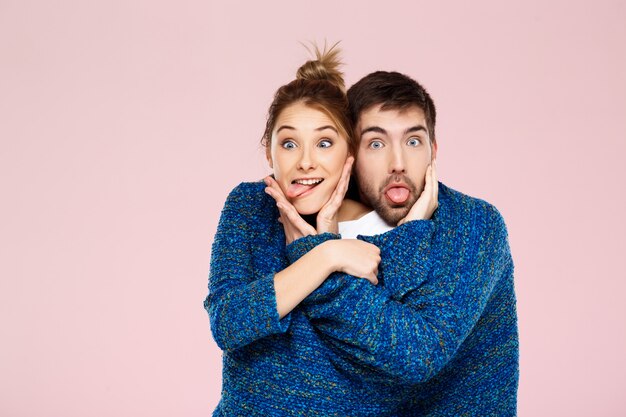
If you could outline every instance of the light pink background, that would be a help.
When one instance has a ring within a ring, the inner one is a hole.
[[[622,1],[429,2],[331,1],[210,2],[196,1],[58,1],[0,0],[0,331],[0,416],[208,416],[219,400],[221,363],[202,305],[206,292],[210,245],[227,191],[240,181],[259,179],[268,172],[259,143],[272,93],[290,79],[308,56],[298,41],[342,40],[348,85],[376,69],[399,70],[425,83],[437,103],[440,177],[448,185],[496,204],[507,220],[515,262],[521,344],[520,416],[626,416],[625,256],[626,56],[626,3]]]

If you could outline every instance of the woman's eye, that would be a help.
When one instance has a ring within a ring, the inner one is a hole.
[[[377,141],[372,141],[369,146],[372,149],[379,149],[383,147],[384,146],[382,142],[375,140]]]
[[[324,139],[319,142],[318,146],[322,148],[327,148],[332,146],[332,141],[328,140],[329,139]]]
[[[411,138],[407,141],[407,145],[410,146],[415,147],[420,145],[421,143],[420,139],[418,138]]]
[[[287,141],[282,142],[281,146],[286,149],[292,149],[296,148],[296,144],[294,142],[290,140],[285,140]]]

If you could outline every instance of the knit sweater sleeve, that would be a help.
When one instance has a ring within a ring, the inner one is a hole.
[[[381,256],[395,262],[391,268],[392,263],[380,264],[385,283],[394,281],[398,284],[407,284],[404,291],[399,286],[381,287],[373,286],[367,281],[335,273],[324,283],[327,287],[322,295],[314,293],[302,305],[305,313],[331,346],[343,360],[336,363],[375,369],[387,379],[408,383],[425,382],[440,371],[454,355],[460,345],[478,321],[496,283],[504,277],[512,273],[513,266],[508,245],[506,228],[502,218],[495,208],[485,203],[472,217],[471,224],[464,225],[466,232],[451,242],[443,242],[434,250],[419,247],[424,224],[409,222],[394,230],[393,246],[374,239],[374,243],[382,244]]]
[[[209,312],[211,328],[215,341],[222,350],[236,349],[269,335],[286,332],[292,316],[288,315],[279,320],[274,285],[274,272],[261,276],[254,276],[252,242],[254,225],[269,221],[263,218],[264,213],[255,206],[259,200],[252,183],[242,183],[230,193],[223,209],[212,248],[209,279],[209,292],[204,302],[205,309]]]

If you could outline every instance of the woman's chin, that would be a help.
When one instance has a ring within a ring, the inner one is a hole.
[[[322,204],[315,204],[311,202],[295,202],[293,203],[292,203],[294,207],[300,215],[310,215],[318,213],[321,209],[322,208]]]

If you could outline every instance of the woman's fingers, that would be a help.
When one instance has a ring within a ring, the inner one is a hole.
[[[377,285],[378,283],[378,279],[376,275],[374,274],[370,274],[363,277],[361,277],[367,280],[374,285]]]
[[[318,229],[318,233],[327,232],[337,233],[338,229],[336,215],[342,204],[349,185],[350,174],[354,158],[350,155],[344,164],[340,178],[327,203],[322,208],[318,214],[317,221]]]
[[[304,220],[297,211],[294,206],[287,202],[287,203],[280,202],[276,204],[281,214],[291,225],[295,229],[303,236],[312,234],[316,234],[315,229]]]
[[[344,198],[348,188],[351,170],[354,160],[353,156],[349,156],[343,166],[341,177],[330,198],[322,210],[329,212],[327,215],[328,217],[332,217],[342,204]]]
[[[277,203],[281,202],[285,203],[289,203],[277,182],[273,178],[269,176],[264,179],[264,181],[267,186],[264,191],[273,198]]]
[[[342,200],[347,191],[349,183],[351,171],[354,161],[354,157],[349,156],[346,161],[343,168],[341,177],[337,188],[338,192]]]
[[[290,243],[299,238],[307,235],[316,234],[316,230],[303,219],[292,204],[286,198],[277,182],[271,177],[269,176],[264,179],[266,185],[265,192],[269,195],[276,201],[276,205],[279,211],[280,215],[278,220],[283,226],[287,243]]]
[[[338,256],[339,266],[338,270],[354,277],[365,279],[374,285],[378,284],[378,268],[380,261],[380,249],[375,245],[355,239],[344,239],[337,241],[334,254]]]

